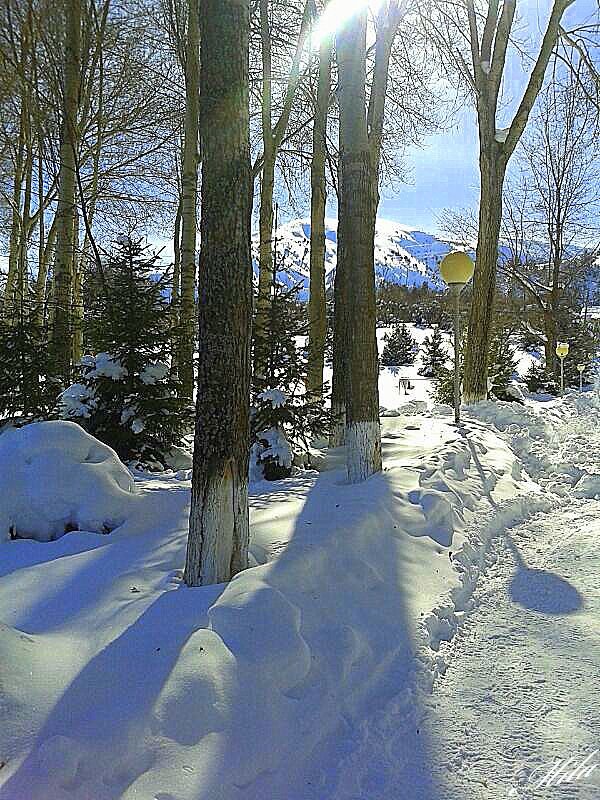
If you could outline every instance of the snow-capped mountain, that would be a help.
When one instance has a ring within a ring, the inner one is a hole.
[[[376,224],[375,247],[375,272],[378,280],[410,287],[428,286],[434,290],[443,290],[444,285],[439,274],[438,264],[449,251],[462,247],[475,259],[475,242],[464,242],[450,236],[445,238],[388,220],[378,219]],[[307,299],[309,283],[310,218],[298,218],[278,227],[275,236],[274,246],[279,280],[285,285],[301,285],[300,298]],[[326,282],[329,287],[333,285],[337,260],[337,219],[329,217],[326,221]],[[548,257],[548,244],[532,241],[528,243],[528,257],[543,264]],[[505,262],[512,258],[510,246],[501,243],[499,247],[499,262]],[[257,278],[258,270],[258,232],[253,237],[254,272]],[[575,256],[582,252],[581,248],[570,245],[569,254]]]
[[[375,272],[379,280],[417,288],[426,284],[434,289],[444,288],[436,267],[443,256],[452,249],[452,244],[433,235],[388,220],[378,219],[376,225],[375,248]],[[308,290],[309,282],[310,219],[296,219],[278,227],[275,236],[274,248],[278,269],[278,278],[285,284],[299,284]],[[326,283],[332,286],[337,260],[337,219],[327,218],[326,223]],[[258,243],[258,233],[253,238],[254,267],[257,271]]]

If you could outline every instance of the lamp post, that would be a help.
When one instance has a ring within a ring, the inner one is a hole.
[[[583,373],[585,369],[585,365],[581,364],[578,364],[577,367],[580,376],[579,383],[579,390],[581,394],[583,390]]]
[[[569,350],[569,344],[566,342],[557,342],[556,349],[556,354],[560,360],[561,370],[561,395],[565,394],[564,393],[564,360],[568,354]]]
[[[458,426],[460,422],[460,382],[459,359],[460,319],[460,295],[464,287],[473,276],[474,264],[471,258],[465,252],[457,251],[446,255],[441,262],[439,267],[441,276],[448,287],[454,300],[454,359],[455,363],[454,372],[454,400],[455,422]]]

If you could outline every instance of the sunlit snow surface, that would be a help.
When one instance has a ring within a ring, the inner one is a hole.
[[[227,585],[192,589],[182,586],[190,489],[188,472],[139,477],[118,527],[109,534],[79,530],[47,543],[21,539],[0,543],[0,757],[1,800],[134,800],[325,800],[396,798],[501,798],[518,778],[510,758],[534,761],[573,745],[586,748],[594,721],[593,683],[586,696],[586,680],[598,672],[593,600],[600,565],[579,566],[594,556],[598,534],[594,495],[600,452],[598,412],[589,395],[526,405],[486,403],[467,413],[459,431],[441,411],[383,418],[384,472],[357,487],[345,484],[342,450],[326,453],[321,473],[301,472],[283,481],[251,485],[252,567]],[[54,462],[90,464],[101,486],[118,467],[107,456],[95,461],[58,428]],[[2,495],[2,514],[11,516],[26,491],[32,509],[52,484],[50,464]],[[61,491],[61,501],[77,510],[82,503],[77,467]],[[389,386],[386,402],[396,409],[405,399]],[[12,453],[0,468],[27,470]],[[499,732],[505,723],[520,735],[515,739]],[[502,544],[499,533],[516,548],[518,556]],[[443,676],[464,676],[452,686]],[[590,710],[579,724],[587,696]],[[499,640],[492,638],[497,614]]]

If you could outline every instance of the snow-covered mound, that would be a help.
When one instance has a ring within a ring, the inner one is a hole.
[[[436,267],[441,259],[452,247],[450,243],[445,242],[430,234],[415,230],[391,221],[379,219],[376,226],[375,247],[375,272],[379,280],[411,287],[428,285],[433,289],[442,289],[443,285]],[[275,236],[275,250],[279,268],[279,279],[286,284],[299,284],[307,289],[309,284],[310,234],[310,219],[297,219],[278,227]],[[337,219],[326,219],[326,250],[325,255],[327,285],[333,284],[337,259]],[[257,272],[258,234],[253,239],[254,267]],[[306,297],[306,291],[300,295]]]
[[[78,425],[71,422],[50,421],[36,423],[4,432],[0,437],[0,541],[15,536],[46,541],[56,539],[70,529],[102,533],[112,530],[124,521],[134,492],[133,478],[114,451],[88,434]]]

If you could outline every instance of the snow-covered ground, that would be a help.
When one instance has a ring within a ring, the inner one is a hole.
[[[287,480],[251,485],[252,567],[226,585],[189,589],[181,584],[190,489],[188,472],[136,477],[133,488],[118,463],[71,423],[48,423],[0,435],[0,504],[0,799],[7,800],[377,800],[381,798],[499,798],[525,783],[528,765],[588,748],[594,725],[594,676],[600,672],[596,631],[597,564],[594,558],[600,488],[600,415],[591,395],[525,405],[485,403],[468,412],[460,430],[436,410],[383,418],[384,472],[357,487],[345,484],[342,450],[328,452],[324,472],[300,472]],[[53,541],[10,538],[10,532],[36,535],[34,509],[42,521],[40,539],[80,526]],[[93,475],[102,487],[101,502],[92,504],[89,487]],[[110,515],[111,495],[119,512]]]

